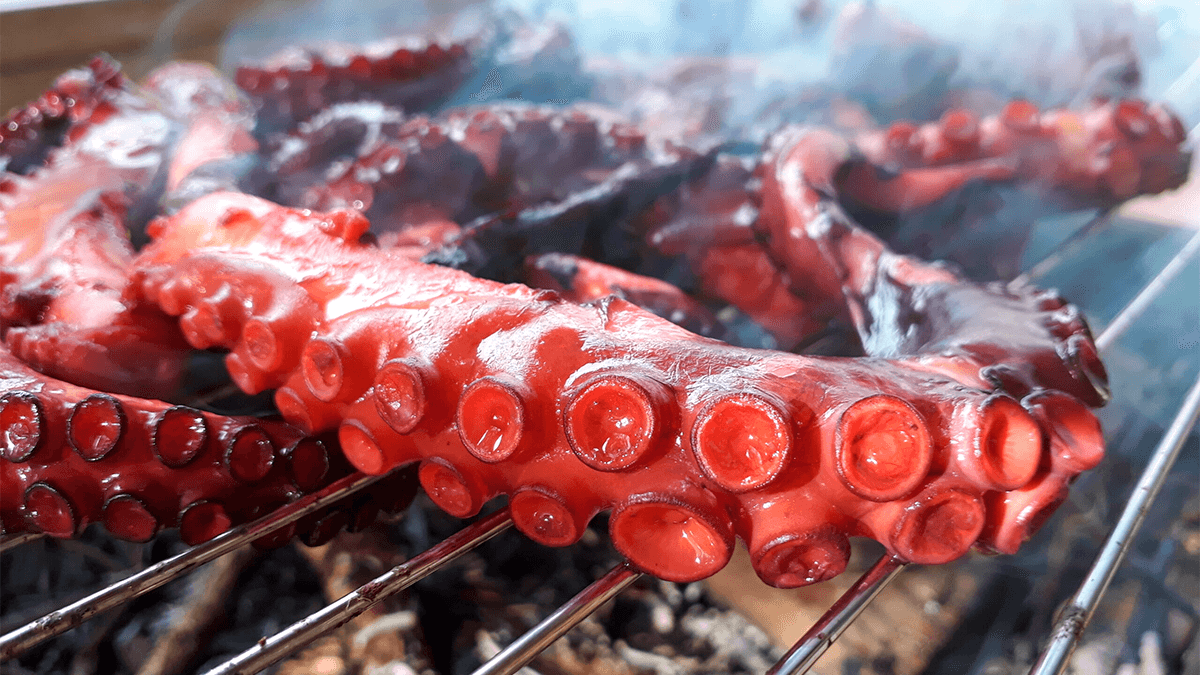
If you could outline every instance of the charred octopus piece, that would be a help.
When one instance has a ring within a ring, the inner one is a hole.
[[[312,433],[337,429],[343,451],[354,467],[371,474],[418,462],[420,481],[436,504],[455,516],[471,516],[493,495],[508,494],[518,529],[548,546],[574,543],[593,514],[611,508],[610,532],[618,549],[644,570],[668,580],[706,578],[727,563],[735,535],[748,541],[756,568],[770,584],[793,586],[827,579],[845,568],[848,535],[871,535],[907,561],[934,563],[954,559],[976,543],[1009,551],[1061,497],[1055,487],[1101,456],[1100,438],[1086,405],[1065,392],[1039,389],[1022,402],[978,376],[981,364],[1005,363],[1007,344],[984,353],[931,359],[903,350],[896,360],[814,358],[738,348],[701,338],[617,298],[581,306],[544,291],[491,282],[361,243],[369,223],[355,212],[302,213],[240,194],[206,196],[151,228],[155,239],[137,261],[137,285],[147,299],[182,317],[185,335],[196,344],[229,348],[228,370],[248,392],[279,385],[275,402],[289,421]],[[967,287],[975,300],[1003,304],[1005,298],[885,252],[875,239],[849,225],[813,242],[831,246],[859,243],[862,253],[842,252],[857,274],[889,273],[909,283]],[[223,313],[221,298],[227,295],[271,297],[247,314],[229,313],[217,330],[194,328],[192,315]],[[771,182],[788,219],[807,206],[790,201],[804,192]],[[1040,411],[1047,396],[1075,422],[1060,430]],[[960,324],[934,324],[932,337],[951,342]],[[1032,331],[1029,339],[1049,352],[1061,338]],[[301,331],[278,323],[283,316],[303,316]],[[892,345],[898,351],[922,346],[901,341]]]
[[[402,118],[400,112],[372,104],[339,105],[301,125],[295,133],[275,142],[263,177],[254,184],[260,193],[288,206],[318,210],[353,208],[364,211],[382,242],[392,233],[435,219],[483,225],[493,220],[533,219],[533,226],[553,231],[559,222],[583,212],[592,219],[635,212],[643,202],[675,189],[683,178],[702,174],[708,155],[650,139],[643,132],[610,114],[581,106],[563,109],[514,103],[453,109],[441,116]],[[509,276],[521,258],[500,260],[486,267]],[[621,206],[626,194],[637,195],[631,204]],[[485,267],[476,254],[473,267]],[[489,234],[499,230],[488,226],[481,231]]]

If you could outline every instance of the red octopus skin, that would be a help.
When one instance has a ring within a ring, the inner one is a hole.
[[[1186,180],[1191,154],[1183,148],[1186,136],[1181,120],[1160,104],[1149,105],[1137,99],[1097,101],[1084,111],[1054,110],[1043,112],[1027,101],[1011,101],[999,115],[980,119],[966,109],[947,112],[940,121],[919,126],[901,121],[883,130],[859,135],[853,142],[869,163],[853,163],[838,187],[842,196],[879,211],[901,213],[924,207],[971,181],[1008,181],[1037,185],[1059,194],[1071,208],[1107,207],[1141,194],[1154,194],[1179,187]],[[875,167],[885,167],[891,175],[883,176]]]
[[[421,483],[434,501],[453,516],[470,516],[494,495],[508,494],[517,528],[548,546],[572,544],[595,513],[612,508],[610,528],[616,547],[642,569],[667,580],[688,581],[712,575],[729,560],[735,535],[747,541],[757,571],[768,583],[788,587],[824,580],[844,570],[853,534],[874,537],[907,561],[936,564],[958,557],[974,545],[1005,551],[1013,550],[1061,499],[1064,482],[1103,455],[1098,426],[1084,404],[1066,393],[1038,389],[1019,402],[968,373],[966,384],[947,377],[961,371],[916,360],[824,359],[734,347],[693,335],[617,298],[579,306],[549,292],[487,281],[360,243],[369,223],[354,211],[308,214],[244,195],[215,193],[152,225],[153,242],[138,259],[137,283],[147,299],[182,317],[185,334],[196,343],[232,349],[226,365],[247,392],[277,386],[276,403],[288,420],[311,432],[337,428],[342,449],[355,468],[373,474],[418,461]],[[918,269],[900,275],[908,281],[954,279]],[[235,308],[220,299],[231,295],[254,299]],[[907,261],[897,257],[884,268],[902,272]]]
[[[261,64],[247,64],[236,69],[235,82],[254,101],[260,126],[266,130],[285,129],[308,118],[335,103],[354,101],[378,101],[402,108],[410,113],[423,110],[448,97],[464,82],[470,71],[470,56],[464,44],[444,45],[414,38],[386,40],[363,46],[328,44],[313,48],[289,48],[274,55]]]
[[[160,398],[171,396],[179,386],[189,350],[175,323],[153,306],[145,305],[126,295],[129,267],[134,254],[124,227],[128,201],[121,192],[106,192],[81,197],[78,204],[64,212],[48,215],[39,229],[27,231],[40,248],[32,255],[19,258],[0,257],[0,322],[4,345],[26,363],[49,375],[106,391]],[[23,244],[13,236],[19,231],[10,229],[0,243]]]
[[[77,386],[37,373],[0,347],[0,508],[0,528],[6,536],[24,531],[43,532],[58,537],[73,537],[90,523],[101,522],[116,537],[132,541],[147,541],[164,528],[178,527],[185,543],[197,544],[348,474],[334,447],[283,422],[249,417],[227,417],[165,402],[109,394]],[[297,529],[311,540],[315,533],[325,537],[335,511],[339,526],[374,513],[352,514],[346,502],[307,519],[272,541],[285,540]],[[389,489],[403,494],[401,475],[390,482]],[[387,509],[407,506],[387,496]]]
[[[50,149],[42,164],[26,175],[7,173],[0,177],[0,327],[5,342],[21,359],[48,374],[84,385],[134,395],[161,397],[172,393],[182,374],[187,349],[176,328],[156,309],[139,305],[123,295],[133,251],[126,232],[157,199],[155,184],[165,171],[175,123],[162,112],[155,101],[127,83],[113,63],[96,58],[87,69],[66,74],[45,98],[65,101],[70,93],[71,125],[61,145]]]

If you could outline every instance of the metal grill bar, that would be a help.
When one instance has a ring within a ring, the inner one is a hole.
[[[617,595],[643,575],[635,571],[627,561],[616,566],[605,575],[565,603],[536,626],[524,634],[477,670],[471,675],[513,675],[539,654],[604,603]]]
[[[1098,350],[1104,351],[1134,323],[1154,300],[1200,250],[1200,231],[1198,231],[1179,252],[1134,298],[1105,328],[1097,338],[1095,342]]]
[[[205,675],[247,675],[259,672],[305,646],[318,637],[345,624],[385,599],[407,588],[453,561],[472,549],[509,528],[513,524],[508,509],[505,508],[455,534],[322,609],[295,623],[274,636],[260,641],[254,646],[209,672]]]
[[[151,591],[241,546],[293,523],[301,518],[374,483],[383,477],[354,474],[337,481],[323,490],[280,508],[251,523],[238,526],[203,544],[191,548],[67,606],[0,637],[0,661],[11,659],[45,640],[78,626],[93,616]]]
[[[805,673],[812,667],[842,633],[886,586],[908,564],[893,556],[884,555],[830,607],[828,611],[818,620],[779,662],[768,671],[767,675],[791,675]]]
[[[1052,640],[1031,670],[1031,675],[1058,675],[1065,672],[1069,659],[1117,569],[1132,544],[1148,510],[1180,452],[1189,433],[1200,418],[1200,377],[1187,394],[1182,407],[1151,457],[1146,469],[1137,482],[1116,526],[1105,543],[1092,568],[1055,627]]]
[[[1108,209],[1099,213],[1087,223],[1073,232],[1064,240],[1054,247],[1052,251],[1027,271],[1019,275],[1014,282],[1027,282],[1040,276],[1075,254],[1090,235],[1110,224],[1113,214],[1113,209]]]

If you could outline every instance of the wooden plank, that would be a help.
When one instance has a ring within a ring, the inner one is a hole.
[[[141,78],[155,66],[172,59],[217,60],[223,35],[236,20],[254,11],[262,3],[239,0],[207,0],[197,3],[182,3],[171,0],[111,0],[107,1],[4,13],[0,14],[0,110],[5,111],[34,99],[51,84],[58,74],[86,63],[95,54],[105,51],[117,59],[132,78]],[[172,36],[160,36],[159,32],[172,23],[178,26]],[[162,42],[161,47],[154,42],[157,36]]]

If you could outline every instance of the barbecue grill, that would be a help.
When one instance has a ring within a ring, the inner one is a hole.
[[[1200,309],[1200,224],[1195,214],[1200,181],[1194,168],[1192,181],[1178,193],[1141,201],[1081,222],[1039,222],[1024,262],[1025,275],[1043,286],[1056,286],[1081,307],[1098,333],[1098,342],[1116,382],[1114,401],[1103,415],[1111,461],[1132,471],[1123,485],[1104,487],[1098,474],[1084,476],[1072,494],[1121,500],[1102,509],[1108,534],[1102,545],[1079,554],[1090,565],[1069,561],[1083,572],[1072,588],[1049,588],[1050,598],[1070,597],[1051,617],[1029,620],[1036,631],[1037,652],[1028,655],[1025,671],[1039,675],[1064,672],[1093,615],[1128,556],[1135,558],[1133,570],[1165,570],[1175,553],[1146,556],[1140,533],[1149,513],[1155,536],[1161,533],[1154,501],[1173,470],[1194,478],[1197,470],[1196,422],[1200,415],[1200,336],[1195,327]],[[323,490],[123,578],[61,608],[16,625],[5,610],[0,661],[12,663],[21,654],[85,622],[132,605],[139,598],[215,559],[225,556],[379,480],[355,474]],[[211,673],[255,673],[301,650],[318,637],[455,562],[467,552],[494,538],[516,537],[506,507],[500,507],[344,597],[249,645],[239,655],[207,671]],[[515,673],[602,605],[628,589],[643,575],[622,561],[473,671],[478,674]],[[899,560],[885,556],[869,567],[787,651],[769,673],[806,673],[860,615],[874,611],[872,603],[898,575],[911,574]],[[1054,518],[1031,546],[1006,564],[1028,576],[1028,588],[1047,590],[1036,578],[1066,578],[1044,559],[1048,548],[1063,542],[1080,543],[1057,531],[1076,505],[1069,505]],[[970,663],[931,659],[930,672],[984,672],[989,656],[998,653],[1002,620],[991,617],[994,634],[971,643],[976,647]],[[21,535],[0,541],[7,577],[32,549],[44,545],[37,535]],[[1200,60],[1173,83],[1174,96],[1185,103],[1200,99]],[[1194,487],[1171,494],[1172,506],[1197,497]],[[1132,601],[1137,612],[1156,612],[1149,597]],[[1195,601],[1191,600],[1191,632],[1196,634]],[[1154,342],[1165,339],[1171,343],[1165,350]],[[1199,125],[1189,133],[1193,139],[1200,135]],[[1113,271],[1099,279],[1097,269]]]

